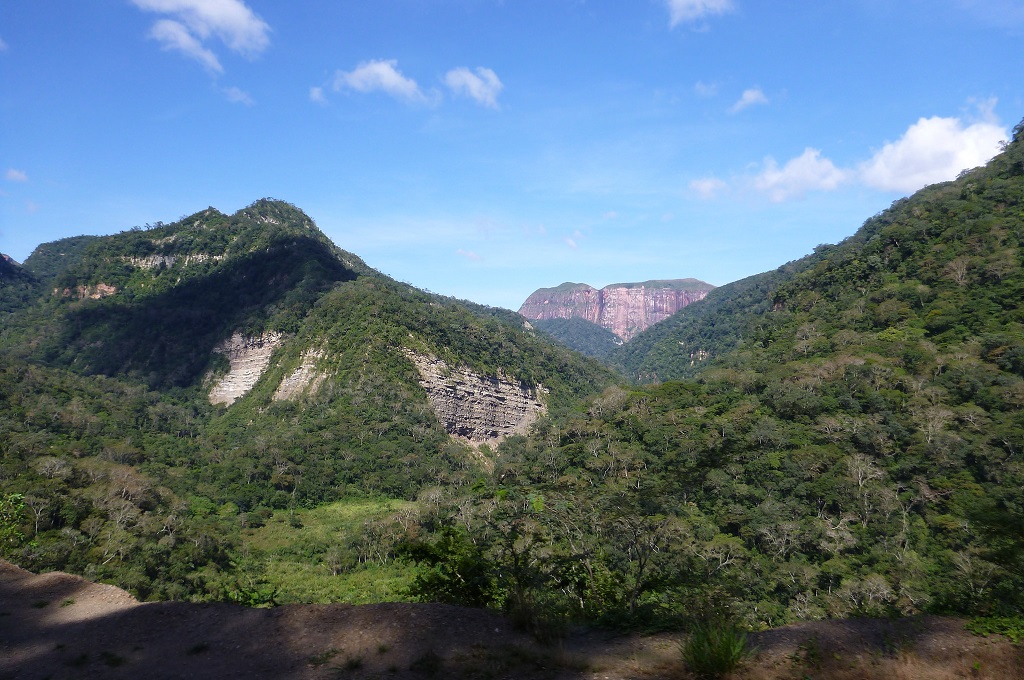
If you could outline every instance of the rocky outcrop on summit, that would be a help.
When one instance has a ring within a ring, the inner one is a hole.
[[[539,396],[547,390],[539,386],[533,388],[500,374],[496,377],[480,375],[461,367],[451,367],[440,359],[406,350],[406,355],[413,361],[421,376],[420,384],[424,387],[431,405],[438,419],[451,435],[477,446],[484,444],[494,446],[512,434],[525,434],[529,426],[547,409]]]
[[[529,319],[539,320],[581,318],[610,330],[624,341],[628,341],[651,326],[669,317],[691,303],[702,299],[715,287],[700,280],[690,279],[655,280],[638,283],[611,284],[599,290],[586,284],[566,283],[554,288],[543,288],[534,292],[519,309],[519,313]]]

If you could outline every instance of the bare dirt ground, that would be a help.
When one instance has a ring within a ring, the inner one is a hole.
[[[688,678],[679,654],[680,634],[649,636],[616,636],[598,632],[578,632],[556,646],[541,646],[493,612],[443,605],[413,604],[341,605],[291,605],[268,609],[250,609],[228,604],[140,603],[122,590],[61,573],[33,574],[0,560],[0,679],[87,678],[272,678],[303,679],[336,678],[523,678],[529,680],[603,680]],[[910,619],[826,621],[797,624],[750,636],[758,651],[733,677],[756,680],[817,678],[868,679],[1024,678],[1024,650],[1001,637],[981,638],[965,632],[962,620],[934,617]]]

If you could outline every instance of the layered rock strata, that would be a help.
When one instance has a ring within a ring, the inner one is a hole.
[[[613,284],[599,290],[586,284],[565,283],[555,288],[543,288],[536,291],[524,302],[518,312],[526,318],[539,320],[581,318],[606,328],[623,340],[628,341],[651,326],[667,318],[693,302],[703,299],[714,286],[695,279],[652,280],[640,283]]]
[[[326,376],[324,372],[318,369],[318,360],[322,359],[324,355],[322,351],[311,348],[303,356],[302,362],[290,375],[285,377],[273,395],[273,399],[277,401],[294,399],[306,392],[316,392]]]
[[[530,425],[547,410],[541,396],[547,391],[541,386],[530,387],[501,374],[497,376],[484,376],[460,367],[452,367],[438,358],[407,351],[406,355],[413,361],[421,376],[420,382],[438,419],[451,435],[475,446],[487,444],[493,447],[512,434],[525,434]]]
[[[267,333],[254,337],[246,336],[236,333],[215,347],[214,351],[225,356],[229,362],[229,372],[216,381],[211,389],[208,398],[212,404],[231,404],[244,395],[256,384],[268,367],[272,353],[282,343],[283,335],[279,333]]]

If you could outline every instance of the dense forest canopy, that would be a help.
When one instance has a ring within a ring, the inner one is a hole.
[[[211,209],[172,224],[84,242],[62,261],[50,255],[24,277],[3,276],[4,326],[0,351],[0,469],[4,554],[30,569],[62,568],[114,581],[144,596],[259,602],[274,598],[263,571],[276,557],[245,545],[256,528],[287,513],[296,530],[328,503],[383,495],[409,501],[334,543],[327,539],[292,549],[327,576],[404,564],[411,584],[405,596],[503,608],[540,635],[555,635],[573,620],[631,627],[665,626],[707,611],[726,609],[750,628],[821,617],[929,612],[1020,615],[1024,606],[1024,196],[1024,130],[1019,125],[1005,151],[986,165],[894,203],[845,240],[767,273],[724,286],[609,354],[623,378],[545,339],[514,314],[427,294],[389,279],[333,245],[294,206],[265,200],[229,217]],[[528,434],[474,450],[451,438],[430,409],[407,350],[490,376],[506,375],[549,389],[548,412]],[[232,406],[213,406],[205,398],[209,377],[225,370],[215,343],[235,331],[287,336],[264,380]],[[320,390],[293,401],[273,400],[274,385],[313,348],[328,357],[329,377]]]

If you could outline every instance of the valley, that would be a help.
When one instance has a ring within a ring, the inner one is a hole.
[[[1024,618],[1024,123],[999,156],[953,181],[929,186],[870,218],[850,237],[768,272],[715,288],[694,281],[677,310],[653,317],[578,331],[598,348],[590,358],[554,340],[521,314],[428,293],[390,278],[330,241],[297,206],[264,198],[230,216],[209,208],[167,225],[41,245],[23,265],[0,261],[0,556],[33,573],[67,572],[124,589],[151,610],[247,605],[407,602],[395,609],[467,607],[467,622],[501,614],[523,645],[554,644],[585,631],[671,635],[707,626],[763,634],[789,626],[839,626],[868,617],[946,626],[946,620],[1014,635]],[[1013,668],[1019,646],[979,652],[980,638],[954,636],[968,660]],[[314,615],[280,608],[231,610],[240,619]],[[574,285],[568,295],[594,302],[598,290]],[[933,678],[954,662],[935,652]],[[805,637],[785,654],[810,654]],[[673,290],[677,287],[649,281],[642,289]]]

